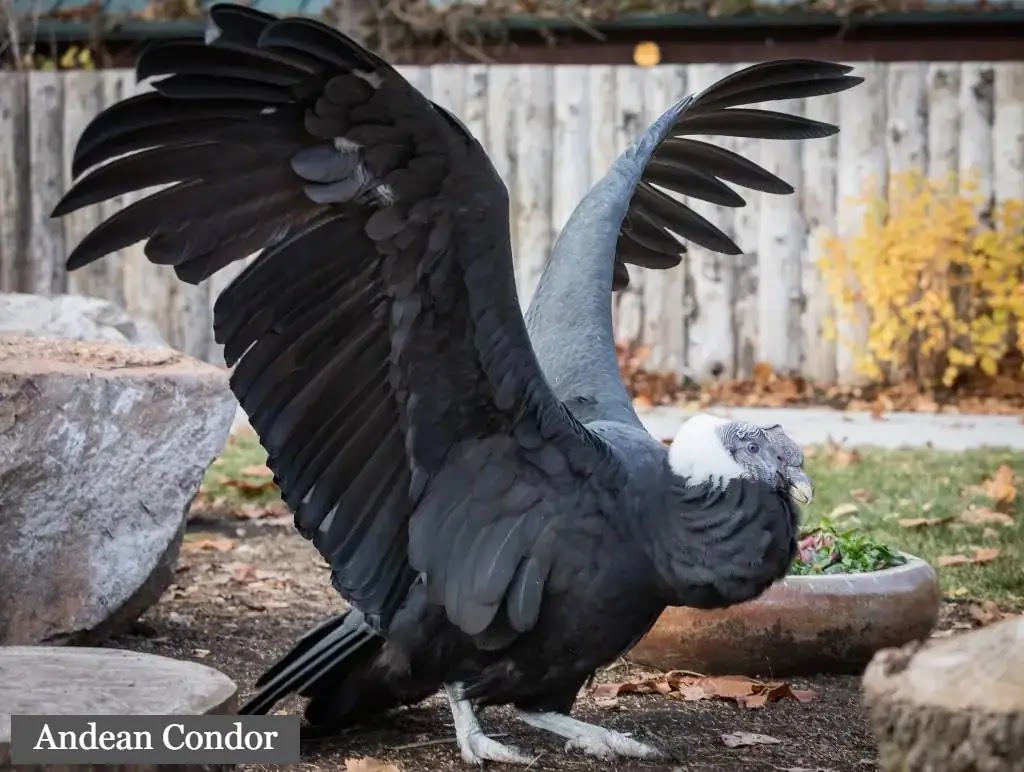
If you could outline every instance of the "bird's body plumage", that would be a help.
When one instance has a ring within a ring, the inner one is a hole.
[[[722,606],[752,598],[785,572],[794,553],[795,506],[774,478],[680,479],[664,446],[643,430],[620,378],[612,338],[610,293],[628,282],[627,264],[659,269],[678,265],[684,248],[669,230],[721,252],[739,251],[725,235],[655,185],[729,206],[743,202],[721,179],[772,193],[792,189],[749,161],[683,135],[704,133],[787,138],[826,136],[834,127],[774,113],[732,108],[752,101],[835,92],[855,84],[846,67],[818,62],[779,62],[748,69],[674,105],[619,159],[576,209],[556,245],[524,320],[513,279],[507,192],[479,143],[454,116],[426,99],[385,62],[334,30],[310,20],[274,18],[239,6],[214,5],[208,41],[167,41],[148,47],[137,62],[139,77],[165,76],[151,93],[120,102],[92,121],[75,149],[74,173],[109,162],[77,181],[54,212],[58,215],[132,190],[171,184],[104,221],[68,258],[72,269],[142,239],[150,261],[173,266],[181,280],[195,283],[255,251],[261,254],[221,293],[214,310],[216,335],[233,370],[231,386],[268,452],[268,463],[300,530],[330,563],[333,584],[355,609],[313,631],[263,677],[247,712],[263,712],[292,691],[311,697],[306,717],[323,730],[448,688],[458,724],[472,735],[474,717],[458,705],[513,703],[533,722],[570,735],[579,727],[543,718],[569,710],[582,683],[642,637],[666,605]],[[706,434],[699,441],[725,442],[724,435]]]

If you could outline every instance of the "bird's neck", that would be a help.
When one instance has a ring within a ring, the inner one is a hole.
[[[650,526],[656,537],[647,540],[650,560],[655,570],[657,594],[668,605],[708,608],[725,607],[754,598],[786,573],[795,553],[796,511],[787,495],[762,484],[746,479],[735,479],[722,486],[716,484],[688,485],[678,479],[670,492],[671,501],[665,512]]]

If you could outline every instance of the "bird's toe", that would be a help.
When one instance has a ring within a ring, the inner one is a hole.
[[[643,759],[661,758],[664,754],[658,748],[636,740],[620,732],[594,727],[597,731],[583,733],[568,740],[565,746],[566,751],[577,750],[589,755],[603,759],[610,759],[616,757],[625,757]]]
[[[481,733],[475,733],[468,736],[465,742],[460,744],[460,751],[463,759],[469,764],[482,765],[486,761],[513,764],[528,764],[533,760],[514,747],[503,744]]]

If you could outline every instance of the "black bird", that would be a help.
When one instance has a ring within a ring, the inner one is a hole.
[[[660,270],[677,266],[685,249],[673,233],[721,253],[740,252],[727,236],[660,188],[734,207],[744,202],[723,180],[764,192],[789,193],[791,186],[736,154],[686,136],[697,134],[792,139],[830,136],[835,126],[740,105],[838,92],[861,82],[842,65],[806,60],[777,61],[746,68],[673,105],[615,164],[579,205],[561,234],[524,321],[513,277],[507,191],[478,142],[454,115],[429,101],[385,62],[335,29],[305,18],[280,19],[234,4],[214,4],[206,40],[157,41],[136,62],[139,79],[162,76],[151,91],[113,105],[91,122],[77,144],[72,169],[78,179],[53,215],[147,187],[168,186],[109,217],[84,238],[67,260],[72,270],[143,239],[148,260],[172,267],[181,280],[196,284],[237,259],[260,254],[215,302],[215,333],[233,370],[230,384],[258,434],[296,526],[331,564],[333,584],[353,610],[316,628],[263,676],[245,713],[262,713],[291,692],[310,697],[305,716],[315,731],[326,732],[444,689],[451,703],[461,754],[466,761],[529,761],[522,753],[486,737],[476,719],[479,706],[512,703],[526,722],[564,737],[568,745],[599,756],[655,757],[656,747],[569,717],[577,692],[594,671],[632,647],[668,605],[714,608],[749,600],[785,574],[793,558],[798,512],[791,493],[806,501],[812,492],[800,451],[779,427],[764,428],[702,416],[686,422],[670,450],[648,434],[634,412],[618,372],[612,337],[611,295],[628,282],[627,264]]]

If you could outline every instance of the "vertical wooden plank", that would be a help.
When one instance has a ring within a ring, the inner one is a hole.
[[[616,135],[615,88],[616,76],[614,67],[609,65],[593,65],[588,68],[587,86],[588,124],[588,142],[590,149],[590,176],[592,185],[605,176],[619,155],[625,148],[618,144]]]
[[[802,255],[806,237],[806,227],[799,206],[801,191],[801,141],[764,141],[761,159],[764,168],[789,182],[795,189],[794,195],[767,195],[762,202],[757,245],[759,282],[758,291],[758,360],[769,363],[775,370],[786,373],[797,371],[801,361],[802,267]],[[798,99],[773,101],[772,109],[783,113],[800,115],[803,111],[803,101]]]
[[[865,208],[858,199],[866,193],[873,196],[883,195],[887,185],[887,162],[884,142],[879,139],[884,136],[886,122],[886,65],[875,62],[858,62],[855,69],[866,81],[857,88],[841,93],[839,97],[838,173],[837,178],[838,198],[838,236],[848,240],[861,229]],[[865,310],[860,309],[851,321],[838,316],[837,376],[841,381],[855,382],[864,380],[855,367],[859,356],[863,354],[866,341],[868,320]],[[857,287],[856,277],[850,276],[850,287],[855,291]]]
[[[552,100],[554,85],[552,68],[532,65],[518,67],[518,74],[522,89],[520,96],[511,103],[517,172],[513,194],[518,202],[515,225],[520,249],[516,278],[519,289],[521,307],[526,308],[551,250],[553,233],[551,221],[552,197],[552,140],[554,115]]]
[[[758,341],[758,244],[760,211],[768,194],[747,190],[741,190],[747,205],[735,211],[733,221],[733,239],[743,252],[733,258],[734,271],[733,280],[732,311],[734,363],[732,370],[738,377],[751,375],[757,357]],[[765,141],[750,138],[723,139],[723,146],[756,163],[761,163]],[[736,63],[730,66],[733,71],[739,71],[753,63]]]
[[[995,161],[994,192],[997,202],[1024,198],[1024,62],[1004,62],[995,66],[995,106],[993,135],[996,155]]]
[[[76,144],[86,126],[103,108],[103,83],[100,71],[72,70],[62,74],[64,86],[64,114],[63,137],[64,156],[62,165],[64,190],[69,190],[74,180],[71,170],[71,162]],[[110,271],[112,260],[101,259],[68,274],[68,290],[73,293],[97,297],[107,297],[111,280]],[[68,255],[101,221],[101,208],[92,204],[62,217],[65,243]]]
[[[650,71],[633,66],[617,66],[615,70],[615,145],[620,153],[634,144],[647,126],[644,99],[644,81]],[[644,284],[650,272],[630,266],[630,283],[627,288],[616,293],[613,298],[613,319],[616,341],[636,341],[641,339],[645,323]]]
[[[552,164],[552,226],[555,233],[560,232],[574,209],[585,195],[590,185],[590,162],[588,137],[587,66],[565,65],[554,67],[554,128]]]
[[[652,270],[634,266],[629,267],[631,278],[643,273],[643,296],[644,318],[641,333],[643,342],[650,347],[649,367],[658,371],[689,372],[687,361],[689,311],[694,306],[685,299],[690,290],[689,277],[695,256],[692,251],[683,257],[683,262],[677,267],[667,270]],[[644,82],[644,116],[643,131],[687,92],[695,87],[687,83],[689,73],[684,65],[662,65],[648,70]],[[683,197],[664,191],[670,196],[678,199]]]
[[[27,74],[7,71],[0,73],[0,292],[27,291],[30,274],[28,245],[29,201],[29,159],[24,151],[28,144]]]
[[[409,83],[430,99],[429,87],[430,75],[430,68],[422,66],[412,65],[400,65],[395,68]]]
[[[107,297],[122,304],[129,314],[147,319],[156,325],[164,339],[172,346],[177,346],[176,332],[173,328],[170,311],[177,291],[177,280],[170,268],[150,264],[144,255],[144,243],[137,243],[103,259],[111,263],[111,277],[120,277],[121,298]],[[108,107],[145,90],[146,86],[137,86],[133,70],[128,69],[115,69],[103,71],[104,106]],[[109,218],[153,191],[146,191],[141,193],[132,193],[111,199],[101,204],[101,210],[104,218]]]
[[[994,70],[991,63],[979,62],[963,62],[961,66],[959,99],[960,123],[958,154],[958,173],[960,189],[966,193],[969,186],[979,199],[979,211],[987,211],[991,205],[994,180],[993,158]]]
[[[442,64],[430,67],[431,89],[431,100],[450,111],[463,121],[465,100],[465,68],[461,65]]]
[[[687,271],[675,270],[688,278],[690,303],[679,302],[680,307],[692,308],[692,313],[686,321],[687,374],[700,381],[733,375],[736,356],[732,306],[735,289],[735,256],[721,254],[692,243],[688,244]],[[698,64],[689,66],[685,92],[692,94],[698,93],[737,69],[734,65]],[[736,210],[691,198],[687,204],[728,235],[733,235]],[[731,138],[713,137],[693,137],[723,147],[728,147]]]
[[[488,87],[485,94],[486,102],[485,135],[483,143],[496,170],[505,184],[509,197],[509,224],[518,295],[522,302],[523,289],[520,283],[520,270],[521,246],[518,230],[515,226],[519,218],[520,201],[515,194],[518,171],[513,122],[513,113],[508,95],[522,93],[518,69],[510,65],[494,65],[488,68]]]
[[[835,321],[832,300],[818,263],[821,258],[825,234],[835,230],[836,204],[837,138],[833,136],[806,141],[802,150],[802,173],[801,206],[806,223],[806,239],[804,249],[802,284],[805,301],[802,318],[803,372],[805,376],[824,382],[833,382],[836,377],[836,343],[826,333],[834,327]],[[831,94],[805,100],[805,116],[835,125],[838,119],[838,95]]]
[[[890,182],[894,173],[915,170],[924,173],[926,168],[927,150],[926,100],[927,66],[919,63],[893,63],[888,65],[887,90],[887,129],[885,137]]]
[[[488,69],[485,65],[474,64],[465,67],[465,74],[463,110],[461,118],[474,137],[481,142],[485,141],[486,135]]]
[[[928,159],[927,174],[933,180],[954,182],[958,168],[958,157],[960,110],[959,102],[960,88],[960,78],[959,65],[952,63],[937,63],[928,66],[927,83],[928,120],[927,125]]]
[[[50,217],[50,213],[59,201],[63,190],[63,127],[62,83],[60,73],[55,71],[31,71],[28,75],[30,186],[31,212],[29,226],[29,256],[32,265],[31,278],[27,287],[34,293],[41,294],[61,293],[67,288],[63,226],[60,221]]]

